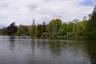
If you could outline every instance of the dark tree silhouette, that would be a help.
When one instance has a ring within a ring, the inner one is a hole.
[[[16,27],[15,22],[14,22],[10,24],[11,25],[7,27],[7,34],[10,35],[15,34],[17,31],[17,25]]]
[[[91,14],[88,22],[87,25],[87,35],[89,39],[96,39],[96,5],[92,14],[92,16]]]

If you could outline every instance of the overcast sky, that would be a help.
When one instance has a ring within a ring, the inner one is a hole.
[[[16,24],[24,24],[28,25],[32,24],[33,17],[35,19],[36,23],[41,23],[45,21],[46,23],[50,21],[51,19],[55,18],[59,18],[66,22],[69,21],[71,21],[75,19],[80,19],[80,20],[85,16],[87,16],[93,11],[94,7],[95,3],[96,5],[96,0],[0,0],[0,24],[3,24],[8,25],[12,22],[16,22]]]

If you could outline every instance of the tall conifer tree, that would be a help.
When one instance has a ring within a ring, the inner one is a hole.
[[[92,39],[96,39],[96,5],[95,7],[92,14],[89,19],[87,26],[87,34],[88,38]]]

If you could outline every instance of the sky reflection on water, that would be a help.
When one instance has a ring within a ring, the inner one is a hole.
[[[16,37],[12,36],[0,36],[0,64],[91,64],[95,63],[96,57],[95,46],[94,44],[96,43],[91,44],[91,43],[86,44],[86,42],[78,41],[59,40],[55,40],[41,39],[31,39],[30,37],[26,36],[14,36]]]

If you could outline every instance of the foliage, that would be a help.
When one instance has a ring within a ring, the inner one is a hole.
[[[67,34],[67,31],[68,25],[65,23],[61,25],[58,33],[60,36],[63,36]]]
[[[14,22],[10,24],[11,25],[6,28],[5,29],[5,33],[9,35],[14,35],[17,31],[17,25],[16,27],[15,22]]]
[[[65,23],[61,23],[63,22],[59,19],[55,19],[51,20],[48,24],[44,24],[46,23],[44,22],[41,24],[36,25],[35,22],[35,21],[34,19],[32,25],[28,26],[24,25],[19,25],[17,29],[17,27],[14,22],[10,24],[11,25],[0,30],[0,34],[5,34],[12,35],[10,34],[16,35],[16,34],[20,35],[24,34],[22,35],[28,35],[34,37],[59,37],[70,38],[68,39],[73,38],[73,39],[78,38],[83,38],[96,39],[96,6],[92,14],[89,19],[90,20],[86,20],[84,19],[83,21],[75,20],[73,22]]]
[[[35,37],[36,35],[36,27],[35,20],[33,20],[33,22],[31,26],[29,26],[28,30],[28,34],[31,36]]]
[[[96,39],[96,7],[95,7],[93,12],[92,15],[91,15],[89,20],[87,24],[86,31],[86,36],[90,39]]]
[[[38,25],[37,28],[37,36],[39,37],[44,33],[43,26],[44,25]]]
[[[21,35],[26,35],[28,31],[28,27],[25,25],[21,25],[18,27],[17,34],[19,35],[23,34]]]
[[[48,27],[48,32],[58,33],[56,32],[58,32],[62,22],[60,19],[53,19],[53,20],[49,22]]]

